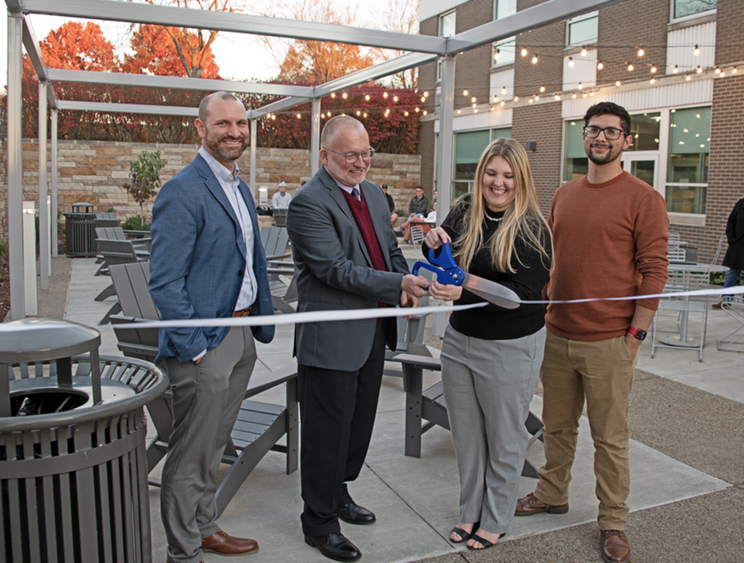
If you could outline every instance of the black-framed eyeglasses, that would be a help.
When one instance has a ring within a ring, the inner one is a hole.
[[[364,162],[370,162],[375,153],[375,150],[371,148],[366,151],[359,153],[343,153],[330,149],[326,147],[322,147],[328,151],[343,156],[348,164],[352,164],[356,162],[360,156]]]
[[[623,130],[618,128],[612,127],[601,128],[596,126],[587,126],[583,128],[584,135],[589,138],[594,138],[598,137],[600,133],[604,132],[605,138],[608,140],[615,140],[619,139],[623,135],[627,135]]]

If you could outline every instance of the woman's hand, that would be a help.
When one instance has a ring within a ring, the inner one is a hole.
[[[441,284],[435,280],[431,284],[429,290],[430,295],[435,298],[444,301],[455,301],[461,298],[462,292],[462,287],[450,284]]]
[[[424,241],[429,248],[433,250],[437,249],[445,243],[449,243],[451,240],[450,236],[447,233],[442,227],[436,227],[430,230],[426,235]]]

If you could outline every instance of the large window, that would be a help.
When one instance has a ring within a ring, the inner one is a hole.
[[[673,19],[678,19],[705,13],[715,11],[717,7],[717,0],[672,0],[672,9]]]
[[[491,140],[501,137],[511,137],[512,128],[500,128],[499,129],[474,131],[455,134],[455,160],[452,198],[454,199],[466,193],[472,192],[478,163],[484,151]]]
[[[568,20],[567,27],[567,45],[571,46],[588,44],[592,43],[596,43],[598,35],[598,11],[594,11]]]
[[[495,43],[492,46],[492,68],[500,66],[510,65],[515,62],[515,55],[516,47],[515,38],[512,37]]]
[[[659,149],[660,135],[660,123],[661,117],[660,113],[646,113],[642,114],[632,115],[631,120],[631,134],[633,141],[628,151],[646,151],[648,150],[655,151]]]
[[[588,159],[583,145],[582,130],[584,126],[584,120],[568,120],[565,125],[565,136],[564,175],[563,180],[567,181],[582,177],[588,172]]]
[[[517,0],[494,0],[494,20],[501,19],[514,14],[517,12]]]
[[[666,198],[668,211],[685,213],[704,214],[706,210],[706,201],[711,121],[711,107],[670,110],[669,157],[667,171]]]

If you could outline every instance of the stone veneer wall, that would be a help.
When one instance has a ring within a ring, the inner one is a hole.
[[[159,150],[166,165],[161,172],[161,182],[164,183],[196,157],[198,145],[155,144],[91,141],[58,141],[58,210],[71,212],[71,204],[78,202],[90,202],[96,211],[107,211],[112,208],[121,220],[141,213],[139,206],[121,186],[129,180],[129,164],[143,151]],[[256,161],[257,167],[256,186],[267,186],[269,202],[276,191],[278,180],[285,179],[289,193],[294,194],[301,184],[310,179],[310,159],[308,150],[258,148]],[[415,195],[415,188],[420,184],[421,160],[419,155],[376,154],[366,179],[379,184],[386,182],[398,208],[407,209],[409,200]],[[38,201],[38,143],[34,140],[23,140],[23,199],[29,201]],[[0,239],[7,238],[7,144],[0,140]],[[243,178],[248,182],[250,175],[250,157],[247,149],[238,162]],[[150,216],[153,199],[144,206],[145,216]],[[47,171],[51,177],[51,165]]]

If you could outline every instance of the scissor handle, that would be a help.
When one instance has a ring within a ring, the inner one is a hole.
[[[445,270],[449,270],[458,268],[451,252],[450,243],[447,242],[442,245],[440,254],[437,257],[434,249],[429,248],[428,253],[428,258],[429,262]]]
[[[436,273],[438,282],[442,284],[455,285],[459,286],[463,283],[465,275],[464,270],[458,267],[452,256],[449,243],[445,243],[442,247],[439,257],[436,257],[434,250],[429,249],[428,256],[429,261],[437,267],[435,267],[422,261],[416,262],[412,270],[412,275],[418,275],[419,269],[424,268]]]

